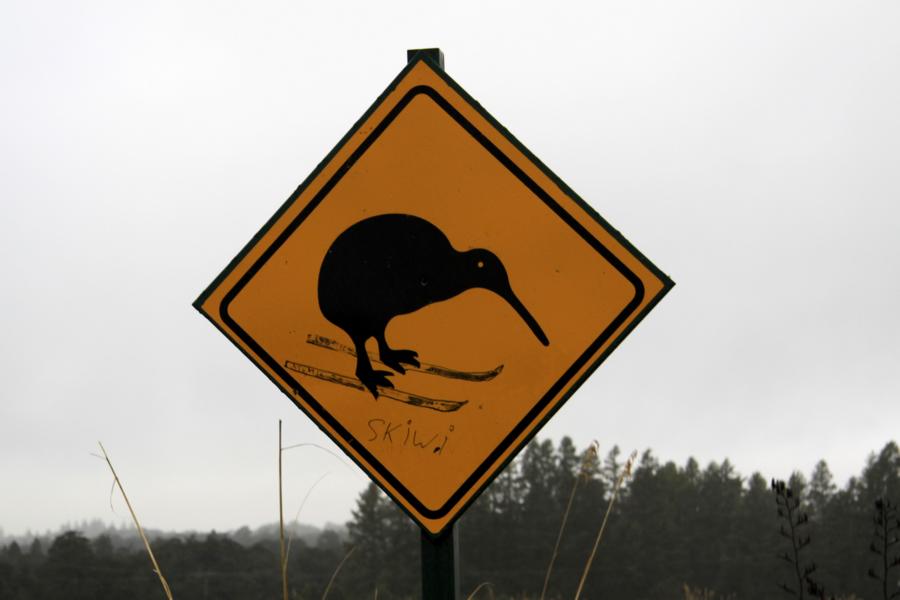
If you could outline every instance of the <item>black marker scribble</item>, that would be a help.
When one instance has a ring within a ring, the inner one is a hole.
[[[419,372],[448,378],[474,382],[490,381],[502,372],[504,365],[500,365],[488,371],[464,371],[438,365],[421,362],[419,367],[406,366],[406,370],[412,372]],[[352,357],[356,357],[355,349],[318,334],[308,334],[306,343],[344,353]],[[376,355],[369,353],[370,362],[383,365]]]
[[[430,398],[416,394],[406,392],[393,388],[378,388],[379,396],[387,398],[414,406],[425,408],[441,412],[455,412],[468,403],[468,401],[456,401]],[[284,363],[286,369],[325,381],[342,385],[366,392],[367,387],[358,379],[315,367],[294,362],[289,360]]]

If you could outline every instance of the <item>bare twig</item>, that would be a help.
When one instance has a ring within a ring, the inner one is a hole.
[[[630,456],[622,472],[618,478],[608,504],[607,509],[599,530],[591,553],[586,564],[575,595],[574,600],[578,600],[582,591],[592,563],[594,559],[614,503],[621,487],[626,477],[630,476],[637,453],[635,450]]]
[[[123,497],[150,559],[153,567],[153,572],[157,574],[168,600],[173,600],[173,596],[170,588],[156,560],[151,548],[149,541],[142,528],[118,476],[102,443],[98,442],[104,459],[113,475],[114,479],[114,485],[118,487]]]

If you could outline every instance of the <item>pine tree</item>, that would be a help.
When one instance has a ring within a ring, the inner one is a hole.
[[[519,550],[522,528],[522,507],[524,494],[523,481],[520,475],[520,460],[515,460],[507,465],[466,512],[460,520],[458,531],[460,538],[461,584],[463,590],[470,590],[484,582],[491,582],[494,589],[511,590],[521,588],[515,577],[509,574],[520,564],[521,556]]]
[[[44,554],[43,545],[40,539],[35,536],[29,548],[28,557],[29,561],[35,564],[42,562],[45,558]]]
[[[873,519],[875,527],[873,535],[874,539],[870,546],[871,552],[879,556],[879,565],[875,568],[870,568],[868,573],[871,578],[877,580],[881,586],[881,593],[883,600],[891,600],[900,597],[900,582],[896,581],[897,577],[891,575],[891,571],[900,566],[900,548],[895,548],[900,542],[900,519],[897,507],[888,500],[879,498],[875,503],[875,515]]]
[[[575,451],[577,467],[576,471],[578,479],[576,494],[573,499],[566,530],[561,542],[560,553],[553,570],[553,584],[550,588],[558,595],[553,597],[572,598],[584,568],[584,563],[592,548],[595,536],[607,502],[606,488],[601,473],[602,467],[596,444],[592,444],[580,452]],[[568,478],[571,459],[566,457],[561,446],[558,468],[560,478]],[[605,567],[598,563],[592,571],[592,581],[599,579],[605,584],[606,577],[594,575],[594,570],[603,571]],[[559,491],[560,494],[571,494],[574,481]],[[561,508],[558,518],[562,518],[564,508]]]
[[[879,453],[870,455],[861,478],[861,490],[860,499],[864,504],[866,512],[878,498],[900,498],[900,447],[893,441],[885,445]]]
[[[636,598],[647,597],[659,575],[657,571],[668,566],[659,564],[657,553],[660,541],[656,536],[656,530],[662,523],[659,503],[668,500],[661,493],[656,475],[661,465],[649,449],[643,453],[627,488],[621,492],[604,538],[602,553],[598,554],[585,591],[588,596],[609,594],[608,588],[613,586],[621,597]],[[596,532],[604,513],[601,508],[590,522],[589,529]],[[604,473],[604,477],[614,472],[610,469]]]
[[[385,497],[382,507],[384,526],[386,530],[384,568],[384,579],[392,584],[388,588],[396,598],[409,598],[419,595],[421,588],[421,535],[419,527],[396,504]],[[391,595],[385,595],[380,592],[379,597],[391,598]]]
[[[743,492],[737,517],[736,530],[738,538],[743,541],[740,545],[740,552],[734,566],[734,584],[740,598],[767,598],[771,596],[772,555],[780,542],[778,534],[771,526],[771,505],[772,499],[769,484],[761,474],[756,472],[748,478]]]
[[[838,487],[834,484],[832,474],[825,460],[819,460],[815,466],[809,481],[809,488],[806,495],[811,519],[816,522],[820,521],[824,512],[826,507],[833,497]]]
[[[698,569],[697,578],[691,583],[723,593],[730,592],[733,588],[731,572],[740,550],[740,543],[736,533],[737,516],[740,508],[743,485],[741,477],[737,475],[731,462],[725,458],[721,463],[711,462],[701,474],[700,481],[698,521],[694,524],[705,541],[694,547],[693,552]]]
[[[520,563],[514,574],[520,583],[523,590],[530,594],[535,594],[540,591],[543,581],[543,571],[539,565],[549,560],[554,546],[561,510],[557,502],[558,494],[554,487],[556,475],[556,458],[552,443],[548,438],[541,442],[534,441],[527,446],[521,459],[521,474],[525,491],[522,509],[522,517],[527,526],[523,533],[518,551],[521,555]]]
[[[94,574],[94,554],[89,540],[78,531],[67,531],[55,538],[48,550],[46,562],[40,569],[41,578],[45,580],[46,589],[50,592],[49,596],[74,600],[94,600],[97,596],[97,586],[98,580]]]
[[[850,478],[844,488],[835,492],[827,504],[822,508],[818,521],[814,523],[818,537],[816,542],[822,568],[822,579],[838,596],[848,596],[852,593],[860,593],[865,584],[866,558],[864,550],[867,546],[870,532],[868,514],[862,511],[859,502],[860,486],[857,478]]]
[[[578,452],[571,438],[566,436],[561,439],[556,451],[555,466],[551,475],[550,490],[558,509],[564,509],[568,502],[568,496],[580,469]]]
[[[347,523],[349,545],[354,549],[351,585],[355,592],[369,596],[376,587],[381,591],[382,586],[386,586],[384,563],[387,557],[389,531],[385,519],[387,500],[379,488],[373,483],[369,483],[357,500],[357,506],[352,512],[352,520]]]
[[[612,490],[618,478],[622,468],[622,465],[619,459],[621,451],[618,445],[614,445],[608,453],[604,460],[602,468],[600,471],[601,476],[607,490]]]

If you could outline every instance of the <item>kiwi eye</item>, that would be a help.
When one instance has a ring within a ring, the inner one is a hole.
[[[478,261],[477,266],[479,268],[483,268],[484,266],[484,262],[482,261]]]

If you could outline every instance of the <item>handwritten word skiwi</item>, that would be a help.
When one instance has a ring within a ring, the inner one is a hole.
[[[440,455],[446,449],[449,439],[455,428],[450,424],[447,433],[440,432],[434,433],[424,433],[420,430],[415,428],[411,419],[402,424],[379,418],[373,418],[368,421],[368,427],[370,431],[370,437],[365,441],[370,442],[379,442],[397,446],[408,446],[423,451],[427,450],[436,455]]]

